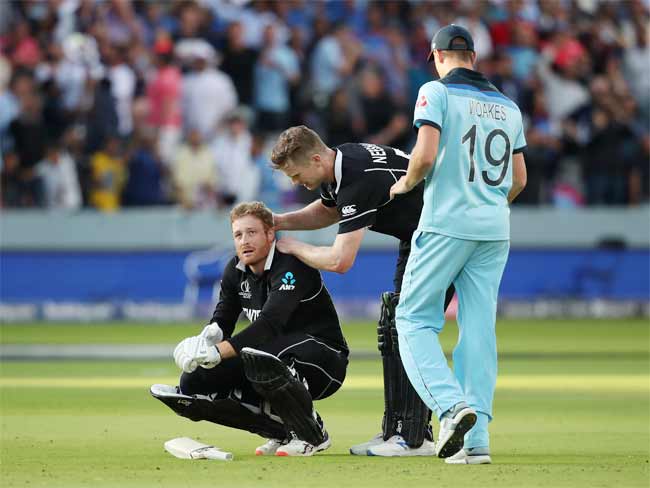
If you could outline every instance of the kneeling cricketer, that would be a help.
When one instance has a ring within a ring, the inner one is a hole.
[[[313,401],[329,397],[341,387],[345,377],[349,353],[333,303],[318,271],[292,256],[276,250],[272,213],[262,202],[238,204],[230,213],[236,254],[224,270],[219,299],[210,322],[200,334],[185,339],[179,343],[174,352],[175,363],[183,370],[179,386],[153,385],[150,393],[178,414],[194,421],[204,420],[257,434],[268,440],[255,450],[257,455],[310,456],[329,447],[330,440],[322,419],[313,407]],[[236,322],[242,310],[251,323],[245,329],[233,335]]]

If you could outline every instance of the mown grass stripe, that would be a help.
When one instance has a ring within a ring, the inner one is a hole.
[[[650,376],[645,374],[623,375],[504,375],[499,377],[497,383],[497,390],[542,391],[565,391],[586,392],[590,391],[605,392],[615,392],[650,393]],[[156,377],[117,377],[104,376],[100,377],[56,377],[48,378],[26,377],[0,377],[0,387],[9,388],[80,388],[84,389],[101,388],[147,388],[153,383],[176,384],[178,380],[176,376]],[[343,388],[350,390],[380,390],[383,386],[383,379],[377,375],[353,375],[346,378]]]

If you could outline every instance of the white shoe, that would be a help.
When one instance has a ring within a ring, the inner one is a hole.
[[[446,458],[455,454],[463,448],[465,434],[473,427],[476,422],[477,418],[476,412],[469,406],[464,406],[453,412],[452,415],[445,416],[441,419],[440,430],[436,447],[436,455],[440,458]]]
[[[433,456],[436,454],[435,447],[435,443],[425,439],[422,445],[417,448],[410,448],[403,437],[399,435],[395,435],[385,441],[370,447],[367,451],[367,455],[372,456],[397,457],[418,456]]]
[[[452,456],[445,459],[445,463],[450,464],[469,464],[473,465],[478,464],[491,464],[491,459],[490,455],[486,452],[474,454],[470,454],[464,449],[462,449]]]
[[[276,456],[297,456],[304,457],[311,456],[316,453],[327,449],[331,446],[331,442],[326,432],[325,439],[319,446],[315,446],[305,441],[294,439],[283,445],[278,448],[275,453]]]
[[[256,456],[263,456],[274,455],[279,447],[280,447],[288,442],[285,440],[269,439],[266,443],[256,448],[255,453]]]
[[[379,433],[370,440],[366,442],[352,446],[349,450],[350,454],[355,455],[361,455],[365,456],[368,455],[368,450],[372,447],[383,443],[384,442],[382,433]]]

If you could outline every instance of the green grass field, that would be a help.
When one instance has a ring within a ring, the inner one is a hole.
[[[317,403],[334,443],[331,449],[312,458],[263,458],[252,455],[261,438],[204,422],[194,423],[177,416],[149,395],[148,386],[155,382],[176,383],[177,369],[170,361],[0,361],[0,487],[134,487],[261,486],[378,487],[382,486],[581,487],[628,487],[649,485],[650,413],[649,327],[647,321],[499,321],[500,370],[495,403],[495,420],[491,425],[493,466],[449,466],[434,458],[383,459],[349,456],[348,446],[366,440],[378,431],[383,408],[381,370],[378,353],[372,358],[375,350],[374,323],[347,324],[344,331],[354,352],[366,352],[352,359],[344,388],[333,397]],[[171,344],[200,329],[200,325],[139,325],[135,324],[53,325],[0,325],[0,344],[111,344]],[[163,441],[179,436],[195,437],[235,453],[234,462],[178,460],[163,452]],[[457,327],[449,323],[442,337],[446,351],[452,350]]]

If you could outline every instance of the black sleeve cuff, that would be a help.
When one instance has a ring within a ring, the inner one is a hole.
[[[247,347],[259,348],[262,345],[269,342],[276,335],[270,323],[268,323],[261,315],[256,321],[237,334],[228,339],[233,348],[239,354],[242,348]]]
[[[527,146],[523,146],[519,148],[513,150],[513,154],[521,153],[525,151],[527,148]]]
[[[414,129],[417,133],[419,129],[418,125],[428,125],[433,127],[437,129],[441,132],[442,130],[441,126],[434,122],[426,119],[417,119],[413,124]]]

